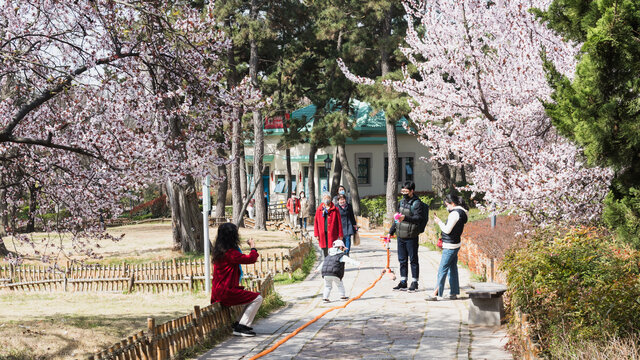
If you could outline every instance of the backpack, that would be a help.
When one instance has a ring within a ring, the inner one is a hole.
[[[411,205],[412,212],[413,212],[417,209],[413,206],[420,206],[421,208],[422,217],[420,222],[418,225],[418,234],[422,233],[425,229],[428,222],[428,213],[429,209],[427,205],[418,198],[417,199],[416,201],[415,199]]]

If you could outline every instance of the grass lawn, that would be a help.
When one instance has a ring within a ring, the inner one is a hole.
[[[51,359],[86,358],[90,352],[98,351],[138,331],[146,330],[147,318],[154,317],[157,324],[192,312],[194,305],[205,306],[209,304],[209,297],[203,293],[154,294],[128,294],[66,293],[24,293],[1,292],[0,297],[0,347],[0,359],[11,359],[12,355],[20,359],[46,358]]]

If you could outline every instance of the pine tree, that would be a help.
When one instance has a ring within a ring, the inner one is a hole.
[[[546,11],[536,11],[542,20],[569,39],[582,43],[574,79],[570,79],[556,71],[551,64],[547,64],[549,81],[555,90],[552,97],[554,102],[546,105],[547,111],[560,131],[584,147],[584,153],[591,164],[612,167],[615,172],[603,215],[604,221],[622,237],[640,247],[640,138],[638,134],[640,127],[640,4],[637,0],[612,0],[595,2],[588,0],[555,0]]]

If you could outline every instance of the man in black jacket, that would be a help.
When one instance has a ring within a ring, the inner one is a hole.
[[[397,232],[398,255],[398,260],[400,264],[400,272],[401,280],[398,285],[393,288],[395,290],[402,290],[415,291],[418,287],[419,271],[418,248],[419,245],[418,238],[420,231],[420,225],[429,214],[423,214],[424,210],[420,199],[414,194],[415,190],[415,183],[408,181],[404,183],[401,191],[404,198],[400,202],[398,211],[399,215],[392,225],[388,236],[390,237]],[[407,290],[408,268],[408,259],[410,260],[411,266],[412,282]]]

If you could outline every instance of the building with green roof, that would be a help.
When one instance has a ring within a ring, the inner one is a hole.
[[[355,118],[355,129],[360,135],[354,139],[348,137],[345,148],[350,167],[357,178],[360,196],[382,195],[386,193],[387,163],[386,118],[383,111],[374,111],[368,103],[352,99],[353,118]],[[398,123],[397,127],[399,162],[398,170],[399,188],[404,181],[415,181],[417,191],[430,191],[432,188],[431,165],[421,159],[429,156],[427,148],[418,142],[416,136],[408,133],[404,126],[408,121],[403,118]],[[286,160],[285,151],[277,149],[279,137],[283,135],[282,118],[265,120],[265,154],[262,160],[266,165],[263,181],[271,203],[286,202]],[[301,191],[309,192],[307,175],[309,168],[309,144],[299,144],[291,149],[292,189],[297,194]],[[333,160],[336,155],[335,146],[328,146],[317,151],[315,161],[316,195],[328,190],[328,175],[324,160],[328,157]],[[308,119],[303,129],[308,131],[312,129],[317,109],[313,104],[296,110],[284,116],[296,119]],[[253,162],[253,149],[251,143],[247,143],[245,148],[246,154],[245,159],[248,165]],[[343,174],[342,183],[350,193],[349,187]],[[252,182],[252,167],[249,166],[250,185]]]

